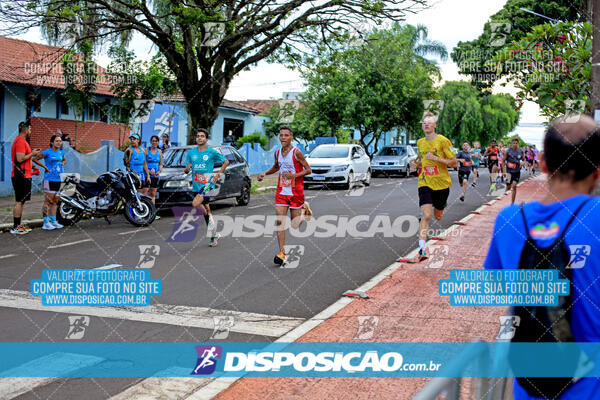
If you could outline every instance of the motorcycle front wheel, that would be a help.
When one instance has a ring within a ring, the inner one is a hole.
[[[64,226],[71,226],[80,221],[83,215],[83,210],[74,207],[63,201],[59,201],[57,207],[57,211],[56,215],[57,217],[57,221]]]
[[[135,226],[141,227],[150,225],[154,220],[156,216],[156,209],[150,198],[146,196],[141,196],[140,199],[141,207],[138,207],[137,201],[135,199],[127,202],[124,206],[124,215],[128,222]]]

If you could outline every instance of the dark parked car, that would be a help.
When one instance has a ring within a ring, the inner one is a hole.
[[[164,166],[160,178],[156,198],[157,209],[175,205],[191,204],[193,199],[192,186],[192,174],[184,174],[184,169],[186,165],[186,155],[188,151],[197,146],[183,146],[179,147],[170,147],[164,152],[163,159]],[[220,178],[216,188],[208,193],[214,200],[220,200],[235,197],[238,205],[247,205],[250,200],[251,179],[248,164],[234,147],[223,146],[210,146],[222,154],[230,162],[224,173]],[[216,164],[214,169],[215,173],[221,168],[222,164]]]

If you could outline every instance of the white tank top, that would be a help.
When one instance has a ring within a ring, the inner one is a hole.
[[[295,148],[292,148],[284,157],[281,150],[278,152],[279,178],[279,184],[281,188],[280,194],[292,196],[293,195],[292,188],[293,184],[293,180],[286,179],[282,176],[284,172],[289,172],[296,173],[295,169],[293,157],[294,157]]]

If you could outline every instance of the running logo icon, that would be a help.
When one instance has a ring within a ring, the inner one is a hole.
[[[358,185],[350,188],[345,194],[345,196],[356,197],[361,196],[364,194],[365,190],[366,189],[364,185]]]
[[[286,268],[290,269],[297,268],[299,265],[301,257],[305,254],[305,245],[285,245],[284,247],[287,260],[285,264],[280,268]]]
[[[362,340],[367,340],[372,338],[373,336],[379,321],[379,316],[358,316],[358,327],[356,335],[353,339]]]
[[[227,339],[229,335],[230,329],[234,325],[235,321],[233,316],[227,315],[222,316],[214,316],[213,319],[214,325],[214,329],[210,338],[211,339]]]
[[[191,375],[208,375],[213,374],[215,370],[217,365],[217,359],[220,359],[222,355],[222,346],[213,346],[201,345],[195,347],[198,357],[197,363]]]
[[[493,21],[490,25],[490,30],[491,32],[489,41],[489,45],[493,47],[499,47],[504,45],[506,41],[507,36],[510,34],[512,26],[511,23],[505,22],[499,22],[495,23]]]
[[[445,259],[445,257],[449,255],[450,250],[448,245],[434,245],[430,247],[430,254],[428,262],[425,268],[430,269],[439,269],[443,267]]]
[[[75,340],[82,339],[84,336],[86,328],[89,327],[90,320],[89,316],[68,316],[69,324],[69,330],[65,338],[67,340]]]
[[[198,222],[201,218],[202,211],[192,207],[173,207],[172,210],[175,217],[175,222],[172,233],[167,241],[174,242],[189,242],[195,239],[198,227]]]
[[[587,245],[570,245],[569,247],[571,256],[569,263],[566,268],[570,268],[575,269],[583,268],[587,260],[587,258],[591,253],[591,246]]]
[[[497,336],[497,340],[511,340],[514,336],[517,328],[520,324],[520,316],[515,316],[509,315],[511,316],[500,316],[500,328],[499,332]]]
[[[148,269],[153,267],[157,257],[160,253],[160,246],[156,245],[139,245],[140,257],[138,263],[137,268],[144,268]]]

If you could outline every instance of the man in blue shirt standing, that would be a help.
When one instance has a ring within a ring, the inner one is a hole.
[[[547,190],[541,200],[523,204],[523,214],[519,206],[512,205],[502,210],[497,217],[489,250],[484,265],[485,269],[517,269],[528,237],[540,249],[549,248],[559,237],[563,237],[571,255],[568,268],[572,269],[572,304],[570,328],[576,342],[600,342],[600,336],[600,220],[600,199],[589,197],[600,177],[600,126],[589,117],[582,115],[576,123],[560,117],[547,128],[544,140],[544,152],[540,154],[539,162],[541,170],[547,175]],[[591,399],[600,397],[600,380],[596,378],[583,378],[567,385],[560,395],[560,399]],[[540,399],[539,393],[530,393],[515,379],[514,399]],[[566,228],[567,222],[572,219],[571,224]]]
[[[211,237],[210,243],[210,247],[215,247],[221,235],[214,232],[215,227],[209,204],[210,197],[208,193],[215,185],[218,181],[221,174],[223,174],[229,163],[221,153],[214,149],[207,146],[208,136],[208,130],[200,128],[197,132],[196,137],[197,147],[188,151],[186,155],[186,161],[185,174],[192,172],[193,187],[192,189],[194,196],[192,203],[193,207],[199,209],[204,215],[208,232]],[[213,173],[214,163],[223,163],[218,173]]]

